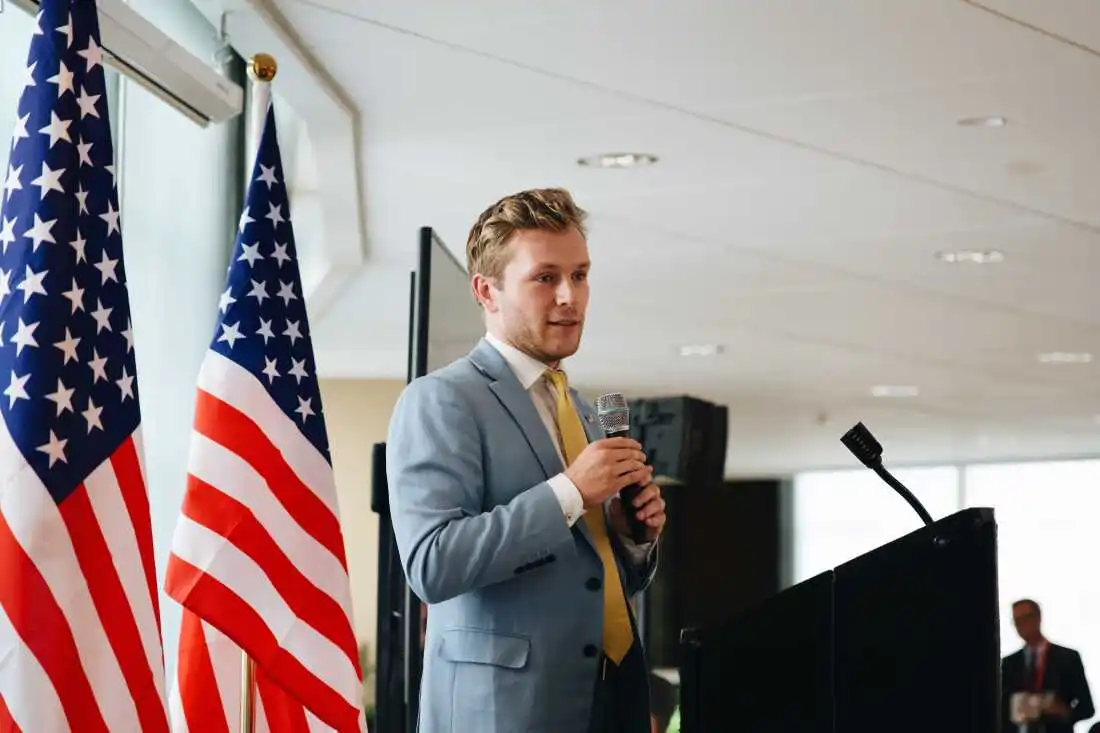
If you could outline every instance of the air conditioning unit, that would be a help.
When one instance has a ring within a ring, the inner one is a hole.
[[[244,101],[244,90],[183,48],[122,0],[97,0],[104,61],[126,76],[148,89],[201,125],[226,121],[241,113]],[[33,14],[37,13],[40,0],[10,0],[14,4]]]

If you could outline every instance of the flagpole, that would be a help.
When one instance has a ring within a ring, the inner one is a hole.
[[[249,76],[252,81],[251,128],[251,142],[248,159],[249,175],[261,140],[270,100],[270,86],[277,73],[277,62],[270,54],[260,53],[251,58],[248,67]]]
[[[242,650],[242,683],[241,710],[240,733],[254,733],[255,673],[254,663],[250,656]]]
[[[251,139],[247,170],[249,178],[262,136],[270,100],[270,85],[277,72],[277,63],[271,55],[260,52],[251,58],[248,67],[249,76],[252,82]],[[255,733],[255,699],[256,695],[255,672],[255,661],[242,649],[241,688],[241,704],[240,733]]]

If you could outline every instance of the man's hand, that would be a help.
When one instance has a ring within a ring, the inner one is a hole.
[[[572,481],[582,496],[585,508],[600,505],[624,488],[633,484],[646,485],[652,478],[652,468],[645,465],[645,457],[640,443],[628,438],[617,437],[602,439],[589,444],[565,471],[565,475]]]
[[[1044,713],[1049,716],[1055,717],[1064,720],[1070,719],[1070,710],[1068,705],[1056,695],[1045,708]]]
[[[635,497],[634,508],[639,519],[645,522],[647,533],[647,541],[654,541],[660,536],[667,519],[665,512],[666,503],[661,496],[660,488],[654,484],[650,484]],[[611,503],[609,510],[610,521],[614,530],[623,536],[630,537],[631,533],[623,509],[621,499],[615,498]]]

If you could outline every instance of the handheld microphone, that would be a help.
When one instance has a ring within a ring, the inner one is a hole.
[[[917,513],[926,525],[931,525],[933,520],[925,508],[914,495],[883,466],[882,457],[883,447],[860,421],[841,437],[841,441],[866,467],[870,468],[886,483],[904,498]]]
[[[598,422],[608,437],[630,437],[629,410],[625,396],[620,393],[609,393],[600,396],[597,400],[596,405]],[[632,541],[640,544],[648,541],[648,529],[644,521],[637,518],[637,507],[633,507],[633,502],[644,487],[635,484],[620,490],[621,506],[631,532]]]

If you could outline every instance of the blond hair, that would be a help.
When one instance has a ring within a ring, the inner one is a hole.
[[[561,188],[546,188],[522,191],[502,198],[484,211],[470,230],[466,251],[468,276],[480,274],[494,283],[499,283],[510,257],[507,245],[514,234],[522,230],[536,230],[562,232],[573,226],[585,237],[586,233],[584,223],[588,213],[577,206],[569,192]]]

